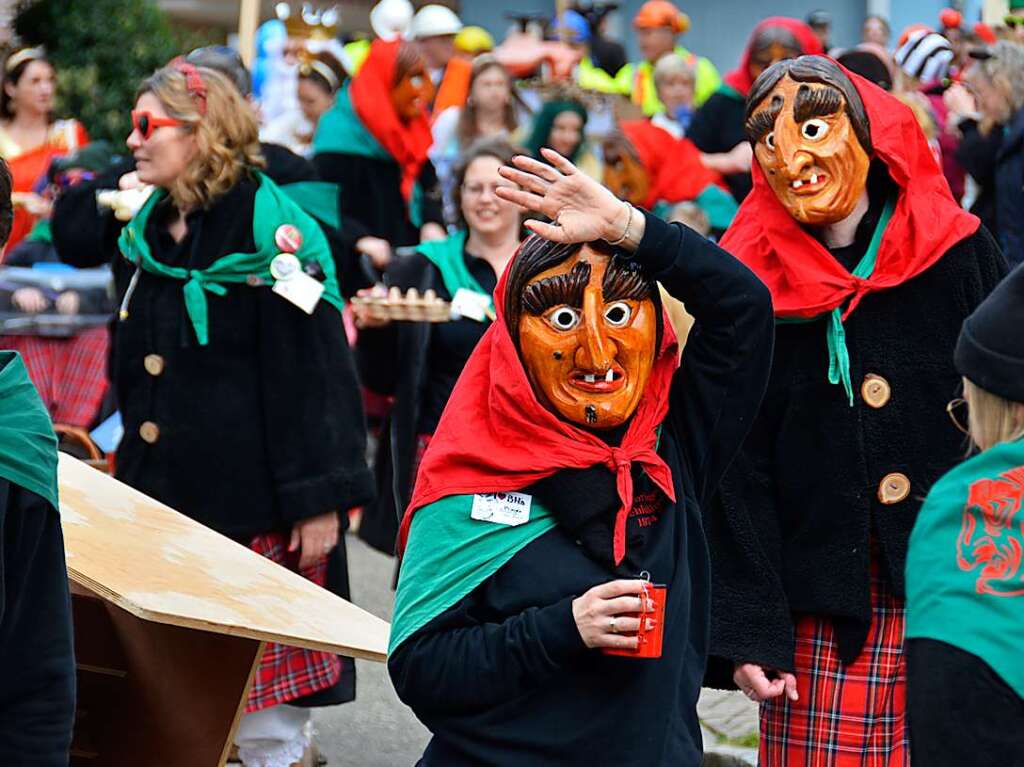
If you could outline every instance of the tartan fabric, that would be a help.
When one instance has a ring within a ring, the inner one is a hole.
[[[338,656],[327,652],[308,650],[268,642],[250,690],[245,713],[250,713],[294,700],[335,685],[342,674],[342,663]],[[252,550],[291,570],[298,572],[321,587],[325,585],[327,570],[327,557],[323,558],[310,568],[298,570],[299,552],[287,552],[290,535],[283,533],[270,533],[254,537],[249,545]]]
[[[881,575],[881,566],[876,557],[872,557],[871,590],[873,610],[872,623],[862,651],[850,666],[842,665],[830,620],[811,616],[799,618],[796,627],[795,671],[800,699],[795,704],[782,696],[762,703],[759,767],[910,767],[910,753],[906,714],[906,670],[904,650],[904,605]]]
[[[108,385],[106,372],[109,341],[109,333],[105,327],[97,327],[68,338],[60,338],[33,336],[0,336],[0,347],[20,352],[25,362],[29,375],[55,423],[87,428],[91,425],[99,409]]]

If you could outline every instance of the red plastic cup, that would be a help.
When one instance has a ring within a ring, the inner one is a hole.
[[[642,658],[660,658],[662,651],[664,622],[667,592],[667,585],[646,583],[644,589],[646,598],[642,600],[643,608],[640,613],[634,613],[629,617],[638,617],[640,621],[639,629],[636,635],[638,639],[637,649],[602,648],[603,654]],[[648,602],[653,603],[651,608],[647,609]],[[653,626],[648,628],[649,621],[653,621]]]

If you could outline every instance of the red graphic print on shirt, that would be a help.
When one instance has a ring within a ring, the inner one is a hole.
[[[971,485],[963,514],[961,530],[957,543],[957,563],[964,572],[980,569],[976,586],[977,593],[998,596],[1024,596],[1024,515],[1019,515],[1024,495],[1024,466],[1002,473],[999,478],[978,480]]]

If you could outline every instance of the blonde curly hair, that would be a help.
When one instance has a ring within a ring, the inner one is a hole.
[[[186,168],[167,191],[179,209],[188,210],[207,207],[216,199],[234,187],[242,176],[264,166],[265,162],[260,150],[258,122],[254,111],[231,82],[221,73],[206,67],[195,68],[205,87],[205,111],[202,99],[189,91],[186,75],[176,67],[172,65],[158,70],[143,82],[136,94],[136,99],[146,93],[151,93],[159,100],[169,116],[183,122],[196,138],[196,152]]]

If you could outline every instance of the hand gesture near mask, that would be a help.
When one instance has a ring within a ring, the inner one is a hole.
[[[638,243],[643,233],[643,216],[631,210],[630,206],[617,198],[606,188],[583,173],[567,159],[551,149],[543,148],[540,153],[552,164],[547,165],[529,157],[518,155],[512,160],[515,167],[503,166],[498,173],[518,185],[520,189],[500,187],[496,189],[497,196],[550,219],[552,224],[529,218],[524,224],[527,228],[548,240],[561,243],[579,243],[600,240],[615,242],[621,238],[631,225],[631,239]]]

